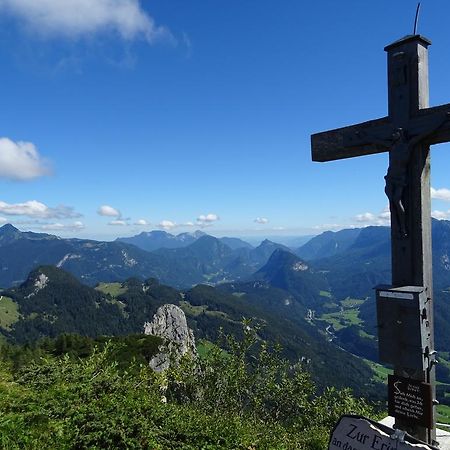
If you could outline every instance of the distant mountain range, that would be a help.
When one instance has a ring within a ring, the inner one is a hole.
[[[155,230],[148,232],[142,232],[135,236],[131,237],[117,238],[116,241],[134,245],[146,251],[153,251],[163,248],[170,249],[186,247],[207,234],[199,230],[192,233],[183,233],[176,235],[174,235],[164,231]],[[253,248],[253,246],[243,240],[236,238],[223,237],[218,239],[229,247],[234,250],[240,248]]]
[[[163,232],[153,232],[144,236],[140,235],[134,237],[142,244],[158,246],[163,242],[171,242],[176,248],[160,248],[150,252],[121,240],[106,242],[78,239],[65,239],[42,233],[22,232],[8,224],[0,228],[0,286],[7,287],[19,284],[25,280],[31,270],[40,265],[52,265],[65,269],[87,285],[95,285],[99,282],[121,281],[133,276],[143,279],[153,277],[171,286],[185,288],[200,283],[215,283],[244,279],[262,267],[276,248],[288,248],[265,240],[256,248],[236,238],[216,238],[203,233],[183,234],[175,237]]]
[[[0,228],[0,286],[7,287],[23,282],[31,270],[42,264],[50,264],[65,269],[87,285],[94,285],[100,282],[122,281],[130,277],[146,278],[153,277],[163,283],[179,288],[186,288],[201,283],[214,284],[250,280],[268,261],[276,249],[290,254],[294,253],[315,270],[324,274],[330,290],[337,299],[352,297],[364,298],[371,295],[374,285],[390,282],[390,235],[388,227],[371,227],[322,233],[294,251],[280,244],[265,240],[256,248],[237,238],[216,238],[199,231],[192,233],[183,233],[176,236],[160,231],[139,234],[131,238],[121,238],[113,242],[106,242],[78,239],[65,239],[42,233],[22,232],[8,224]],[[450,221],[432,221],[434,285],[438,291],[450,288]]]
[[[191,233],[184,233],[177,235],[173,235],[164,231],[155,230],[148,232],[142,232],[136,236],[128,237],[120,237],[116,239],[116,242],[121,242],[134,245],[146,251],[152,251],[161,248],[177,248],[184,247],[194,242],[199,238],[206,234],[198,230],[198,231]]]

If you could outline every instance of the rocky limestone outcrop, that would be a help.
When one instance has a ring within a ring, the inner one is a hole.
[[[151,359],[150,363],[150,367],[156,371],[163,371],[169,367],[171,360],[176,361],[186,354],[197,355],[193,331],[188,327],[185,314],[182,309],[175,305],[171,304],[167,304],[158,308],[151,322],[144,323],[144,334],[159,336],[165,341],[159,348],[160,352]]]

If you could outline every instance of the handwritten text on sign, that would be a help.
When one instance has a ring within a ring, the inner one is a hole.
[[[349,416],[343,416],[334,430],[330,438],[329,450],[401,450],[416,449],[414,450],[425,449],[429,450],[432,448],[424,444],[408,442],[401,442],[390,437],[395,431],[382,426],[379,427],[367,419]]]

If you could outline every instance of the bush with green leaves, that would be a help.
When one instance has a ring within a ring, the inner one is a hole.
[[[363,400],[354,398],[348,390],[340,391],[330,388],[318,394],[309,376],[300,365],[293,365],[280,357],[280,349],[270,347],[258,338],[258,332],[245,322],[243,340],[225,336],[221,346],[211,346],[204,356],[196,358],[186,357],[163,373],[155,373],[144,364],[125,370],[112,360],[112,355],[123,355],[111,344],[85,358],[45,356],[33,361],[13,375],[10,363],[5,359],[0,367],[0,448],[7,450],[24,449],[182,449],[188,450],[215,449],[326,449],[329,432],[341,414],[348,413],[374,415],[373,409]]]

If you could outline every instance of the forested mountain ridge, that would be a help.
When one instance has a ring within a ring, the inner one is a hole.
[[[316,317],[329,325],[329,330],[337,344],[358,355],[374,360],[378,358],[375,338],[377,333],[375,297],[373,288],[379,284],[391,284],[391,269],[390,229],[386,227],[368,227],[343,236],[352,238],[345,241],[345,250],[341,249],[330,256],[329,248],[339,241],[344,232],[328,232],[312,239],[307,246],[315,249],[314,258],[307,263],[317,271],[322,272],[328,281],[333,298],[328,312]],[[436,348],[444,357],[438,371],[438,378],[450,383],[450,336],[448,332],[450,317],[450,222],[443,220],[432,220],[434,306]]]
[[[304,313],[306,309],[299,298],[282,289],[273,287],[269,283],[260,281],[245,285],[223,286],[219,289],[210,286],[200,285],[183,292],[160,284],[155,278],[144,281],[132,279],[122,283],[101,284],[95,289],[84,285],[71,275],[56,267],[44,266],[33,271],[22,285],[2,292],[2,299],[6,298],[17,306],[18,314],[15,321],[7,327],[0,327],[1,334],[10,341],[22,343],[33,342],[42,337],[55,337],[63,333],[74,333],[94,337],[101,335],[121,335],[141,333],[145,322],[150,320],[160,305],[169,303],[178,305],[185,311],[189,325],[194,331],[196,338],[216,342],[220,335],[220,331],[238,336],[242,336],[242,317],[250,319],[261,338],[273,343],[279,342],[284,349],[284,354],[294,362],[303,361],[321,388],[331,384],[338,387],[352,386],[357,393],[376,394],[376,384],[369,386],[361,384],[361,380],[370,380],[373,372],[364,362],[328,342],[325,333],[319,328],[305,320]]]
[[[332,256],[343,253],[350,247],[361,232],[360,227],[355,229],[345,229],[337,232],[327,231],[319,235],[312,238],[306,243],[294,251],[298,256],[306,260],[312,261],[313,260]]]
[[[369,295],[374,286],[381,283],[389,284],[391,266],[390,227],[372,226],[367,228],[345,230],[334,232],[329,231],[313,238],[306,244],[294,252],[303,259],[309,261],[310,265],[318,270],[327,272],[327,276],[334,294],[339,298],[344,298],[348,296],[365,296]],[[450,221],[432,219],[433,269],[434,283],[435,289],[442,290],[450,287]]]

